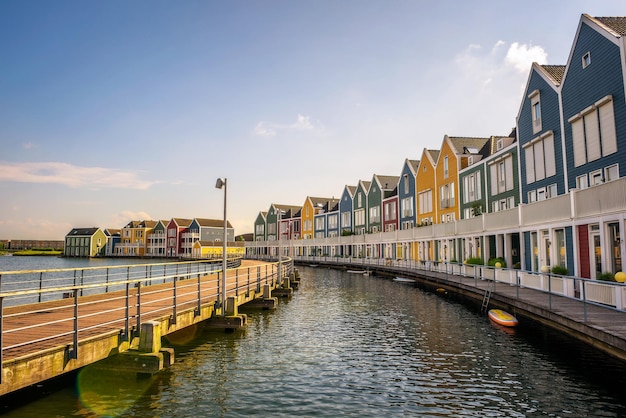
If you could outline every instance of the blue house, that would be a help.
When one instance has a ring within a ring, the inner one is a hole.
[[[567,166],[567,187],[579,191],[604,184],[625,176],[626,172],[626,103],[625,93],[626,81],[625,77],[626,59],[625,53],[626,17],[592,17],[586,14],[581,17],[562,81],[561,96]],[[616,214],[605,213],[602,219],[593,219],[576,225],[575,236],[578,250],[576,266],[579,274],[585,277],[597,278],[604,272],[622,271],[622,257],[625,251],[623,247],[623,218]],[[594,195],[591,199],[598,200],[604,199]]]
[[[353,202],[354,196],[356,192],[357,186],[352,186],[346,185],[340,199],[339,206],[340,235],[349,235],[353,233],[353,225],[352,221],[353,217]]]
[[[399,220],[400,229],[412,229],[417,223],[415,203],[416,203],[416,177],[420,162],[419,160],[412,160],[408,159],[405,159],[398,183],[397,189],[399,206],[400,207]]]

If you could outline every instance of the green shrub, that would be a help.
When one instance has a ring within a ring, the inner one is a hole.
[[[495,257],[497,258],[492,258],[488,260],[488,266],[490,266],[495,267],[496,263],[500,263],[502,268],[504,268],[506,267],[506,263],[504,259],[500,257]]]
[[[478,257],[471,257],[466,260],[465,259],[465,264],[470,265],[484,265],[484,261],[482,258]]]
[[[607,281],[615,281],[614,276],[614,274],[610,272],[604,272],[599,274],[598,274],[597,278],[598,280]]]
[[[569,275],[569,272],[567,268],[563,266],[557,265],[552,268],[551,271],[554,274],[566,276]]]
[[[516,262],[515,264],[514,262],[513,268],[516,269],[521,269],[521,262]]]

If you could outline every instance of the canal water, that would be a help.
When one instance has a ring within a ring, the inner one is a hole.
[[[276,310],[249,313],[249,324],[246,329],[232,333],[196,330],[175,336],[167,343],[176,349],[176,362],[171,368],[151,378],[137,379],[134,375],[112,374],[86,368],[73,378],[41,388],[47,395],[22,401],[23,406],[3,409],[6,417],[89,417],[112,416],[137,417],[329,417],[348,416],[371,417],[518,417],[541,416],[566,417],[626,417],[626,367],[569,339],[522,322],[515,331],[496,326],[473,308],[456,303],[444,295],[423,291],[410,284],[321,268],[301,267],[301,288],[288,300],[281,300]]]

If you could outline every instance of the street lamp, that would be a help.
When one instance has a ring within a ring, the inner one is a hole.
[[[227,252],[227,178],[218,178],[215,186],[218,190],[224,188],[224,206],[223,223],[223,251],[222,274],[222,316],[226,316],[226,289],[227,255],[226,250]]]

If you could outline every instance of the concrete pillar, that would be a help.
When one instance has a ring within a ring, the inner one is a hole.
[[[271,296],[271,290],[270,285],[266,284],[264,285],[263,286],[263,298],[270,298]]]
[[[158,353],[161,348],[161,336],[160,323],[156,321],[148,321],[141,324],[140,331],[140,339],[138,349],[138,351],[142,352],[151,353]]]
[[[228,297],[226,303],[226,316],[234,316],[238,315],[238,308],[235,299],[235,297]]]

